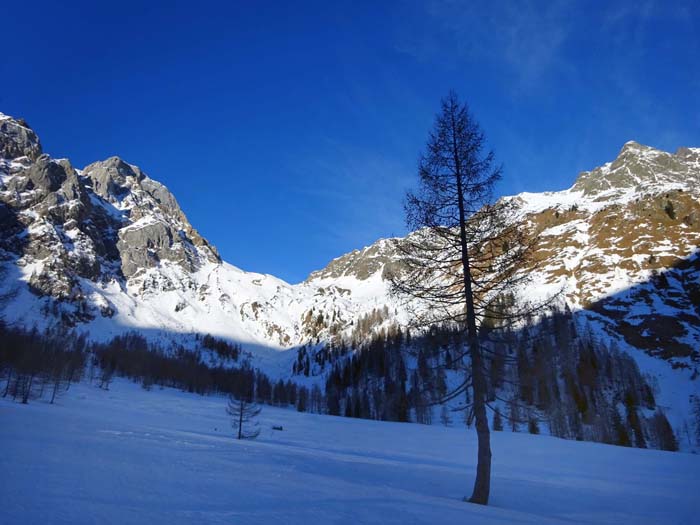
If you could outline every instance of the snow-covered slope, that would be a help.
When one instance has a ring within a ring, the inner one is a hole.
[[[146,392],[139,386],[119,379],[106,391],[84,384],[75,385],[54,406],[42,401],[24,405],[0,398],[0,448],[0,470],[3,474],[0,521],[5,525],[44,523],[77,525],[83,523],[146,524],[156,523],[415,524],[427,523],[528,524],[570,523],[613,524],[695,524],[700,508],[695,489],[700,481],[700,456],[636,449],[506,432],[492,433],[494,457],[490,506],[466,504],[461,499],[470,492],[475,470],[476,434],[460,425],[450,427],[381,422],[310,414],[265,406],[260,417],[261,436],[253,443],[234,440],[224,398],[213,396],[202,397],[169,389]]]
[[[292,352],[285,356],[277,352],[310,342],[322,343],[350,329],[354,320],[390,303],[382,275],[371,273],[334,278],[324,274],[294,286],[269,275],[246,272],[222,261],[214,248],[192,227],[167,188],[145,175],[139,168],[116,157],[92,164],[79,171],[65,159],[54,159],[43,153],[38,138],[25,122],[0,114],[0,267],[0,317],[12,324],[43,328],[56,323],[87,331],[93,339],[105,340],[125,331],[137,330],[155,338],[187,345],[189,335],[206,333],[242,343],[258,363],[274,375],[291,373]]]
[[[206,333],[239,341],[276,373],[289,374],[296,352],[282,352],[306,344],[320,344],[350,339],[360,319],[373,317],[377,324],[409,320],[405,307],[388,293],[388,273],[401,269],[399,239],[385,239],[340,257],[295,286],[269,275],[246,272],[222,261],[214,248],[191,226],[169,190],[117,156],[76,171],[67,160],[44,156],[37,136],[23,121],[0,115],[0,315],[9,323],[43,326],[57,322],[88,331],[94,339],[106,339],[123,331],[138,330],[154,337],[187,339],[187,334]],[[624,348],[667,360],[691,373],[700,359],[700,148],[683,148],[673,154],[629,142],[614,161],[580,175],[570,190],[506,197],[518,203],[521,226],[539,235],[531,283],[519,293],[525,297],[548,297],[562,291],[565,301],[596,329],[618,340]]]
[[[530,289],[540,295],[546,290],[563,290],[569,306],[607,321],[608,327],[634,346],[676,361],[676,365],[695,366],[700,358],[700,148],[682,148],[672,154],[630,142],[624,146],[616,160],[592,171],[581,173],[570,190],[540,194],[523,194],[513,197],[520,205],[524,221],[538,232],[536,282]]]

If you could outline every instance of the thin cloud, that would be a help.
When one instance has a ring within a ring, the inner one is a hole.
[[[304,214],[305,219],[314,224],[313,230],[326,240],[345,250],[373,242],[380,237],[404,233],[402,196],[413,180],[415,174],[409,167],[379,153],[328,140],[320,155],[310,159],[305,164],[305,177],[296,191],[310,207]]]
[[[520,87],[533,86],[549,73],[564,65],[563,52],[568,37],[572,30],[571,3],[563,1],[547,2],[460,2],[453,0],[436,0],[432,2],[419,4],[407,3],[403,7],[413,11],[416,18],[401,30],[397,31],[397,49],[423,60],[447,60],[452,62],[465,60],[488,61],[505,67]]]

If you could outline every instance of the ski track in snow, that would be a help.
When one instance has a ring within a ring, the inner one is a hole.
[[[262,433],[258,441],[234,441],[222,397],[203,397],[170,389],[147,392],[126,380],[116,380],[108,392],[83,384],[74,386],[55,406],[39,401],[24,405],[0,398],[0,470],[3,474],[0,495],[0,522],[8,525],[106,523],[123,524],[162,523],[323,524],[504,523],[689,524],[700,515],[700,500],[695,492],[700,478],[700,457],[689,454],[633,449],[506,432],[493,433],[493,472],[491,506],[483,507],[461,502],[473,484],[476,434],[467,428],[379,422],[309,414],[264,406],[260,420]],[[283,432],[271,430],[272,425],[283,425]]]

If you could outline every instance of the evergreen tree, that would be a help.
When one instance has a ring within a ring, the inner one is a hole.
[[[305,387],[301,387],[298,391],[297,398],[297,410],[300,412],[306,412],[308,403],[308,391]]]
[[[677,439],[669,422],[664,413],[659,410],[658,409],[652,418],[652,427],[655,433],[658,449],[670,451],[677,451],[679,448]]]
[[[631,446],[631,442],[628,430],[622,421],[617,409],[613,408],[612,411],[612,426],[616,439],[615,444],[622,446],[629,447]]]

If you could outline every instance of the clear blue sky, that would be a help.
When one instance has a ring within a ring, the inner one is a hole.
[[[441,98],[451,87],[467,100],[506,171],[499,194],[562,189],[571,185],[577,173],[613,159],[624,142],[631,139],[668,150],[700,144],[700,2],[596,2],[283,2],[176,3],[84,2],[4,2],[1,15],[0,112],[23,117],[37,130],[48,154],[70,158],[77,167],[117,154],[169,187],[196,228],[218,247],[225,260],[248,270],[271,273],[295,283],[336,256],[384,237],[404,233],[401,195],[416,179],[416,162]]]

